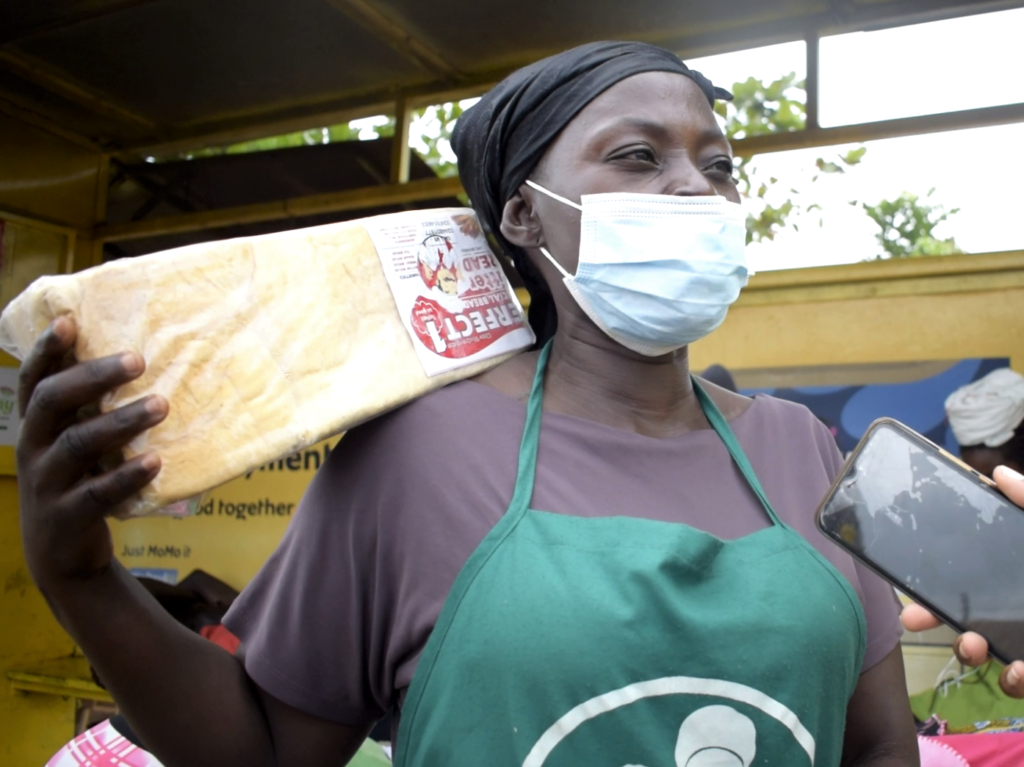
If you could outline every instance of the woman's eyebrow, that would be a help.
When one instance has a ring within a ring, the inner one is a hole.
[[[671,133],[670,129],[661,122],[633,116],[626,115],[613,117],[599,127],[594,138],[605,138],[607,134],[620,131],[631,130],[666,137]]]
[[[661,139],[669,139],[674,132],[671,127],[662,122],[634,116],[625,115],[612,118],[597,129],[593,138],[597,141],[609,138],[609,134],[631,130],[655,136]],[[701,144],[721,143],[728,146],[728,140],[717,126],[709,126],[698,135],[698,139]]]

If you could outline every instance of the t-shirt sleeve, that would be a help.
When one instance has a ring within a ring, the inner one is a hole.
[[[246,671],[263,690],[291,706],[326,719],[355,726],[369,725],[400,705],[437,618],[461,566],[506,509],[514,482],[521,415],[515,406],[499,427],[480,429],[474,425],[493,419],[494,399],[478,384],[464,382],[443,388],[348,432],[313,478],[280,545],[236,601],[224,622],[244,643]]]
[[[371,724],[399,703],[399,691],[406,688],[420,653],[461,562],[462,548],[452,545],[448,531],[465,520],[438,520],[450,508],[442,502],[451,495],[450,473],[439,469],[434,439],[447,440],[445,413],[458,393],[442,390],[350,431],[337,445],[310,484],[281,543],[226,616],[225,623],[245,644],[245,666],[253,681],[271,695],[296,708],[333,721],[356,726]],[[472,533],[480,538],[487,533],[485,521]]]
[[[244,643],[246,671],[260,688],[291,706],[326,719],[354,726],[366,726],[382,717],[388,706],[387,696],[375,683],[374,664],[380,662],[374,651],[373,597],[377,579],[374,555],[379,538],[378,513],[365,499],[374,494],[375,475],[361,443],[372,442],[373,427],[353,430],[339,442],[308,487],[279,546],[235,602],[223,622]]]
[[[892,587],[864,565],[853,558],[853,570],[856,581],[855,587],[860,592],[867,625],[867,645],[861,673],[868,671],[887,656],[897,645],[902,635],[902,625],[899,619],[901,605]],[[827,470],[829,482],[833,483],[843,467],[844,460],[832,435],[824,425],[817,422],[816,439]]]

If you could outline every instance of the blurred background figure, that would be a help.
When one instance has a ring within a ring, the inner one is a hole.
[[[713,364],[700,373],[700,377],[731,392],[738,393],[738,389],[732,375],[727,368],[719,364]]]
[[[997,466],[1004,465],[1018,472],[1024,472],[1024,377],[1009,368],[1001,368],[968,385],[957,390],[946,399],[945,407],[950,426],[959,445],[962,460],[980,473],[990,477]]]
[[[732,373],[723,365],[715,363],[711,365],[699,374],[701,378],[720,387],[735,393],[740,393]],[[838,438],[839,428],[829,420],[815,414],[818,418],[826,427],[834,439]]]

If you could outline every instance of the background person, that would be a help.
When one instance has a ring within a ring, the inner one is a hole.
[[[739,391],[732,374],[725,366],[716,363],[710,366],[700,373],[700,377],[728,391],[735,393],[739,393]]]
[[[1024,470],[1024,399],[1024,376],[1008,368],[1001,368],[988,374],[980,379],[957,390],[946,399],[945,407],[950,426],[959,444],[961,458],[974,469],[991,478],[996,466],[1006,466],[1020,473]]]

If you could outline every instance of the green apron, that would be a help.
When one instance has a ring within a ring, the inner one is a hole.
[[[531,509],[542,412],[544,371],[551,344],[541,352],[528,406],[514,494],[507,512],[471,555],[455,581],[420,660],[403,708],[395,758],[397,767],[748,767],[756,765],[831,767],[840,763],[847,703],[857,683],[865,646],[865,620],[857,595],[843,576],[798,534],[779,521],[726,420],[697,382],[693,382],[702,408],[770,518],[773,526],[735,540],[724,540],[683,524],[628,517],[577,517]]]

